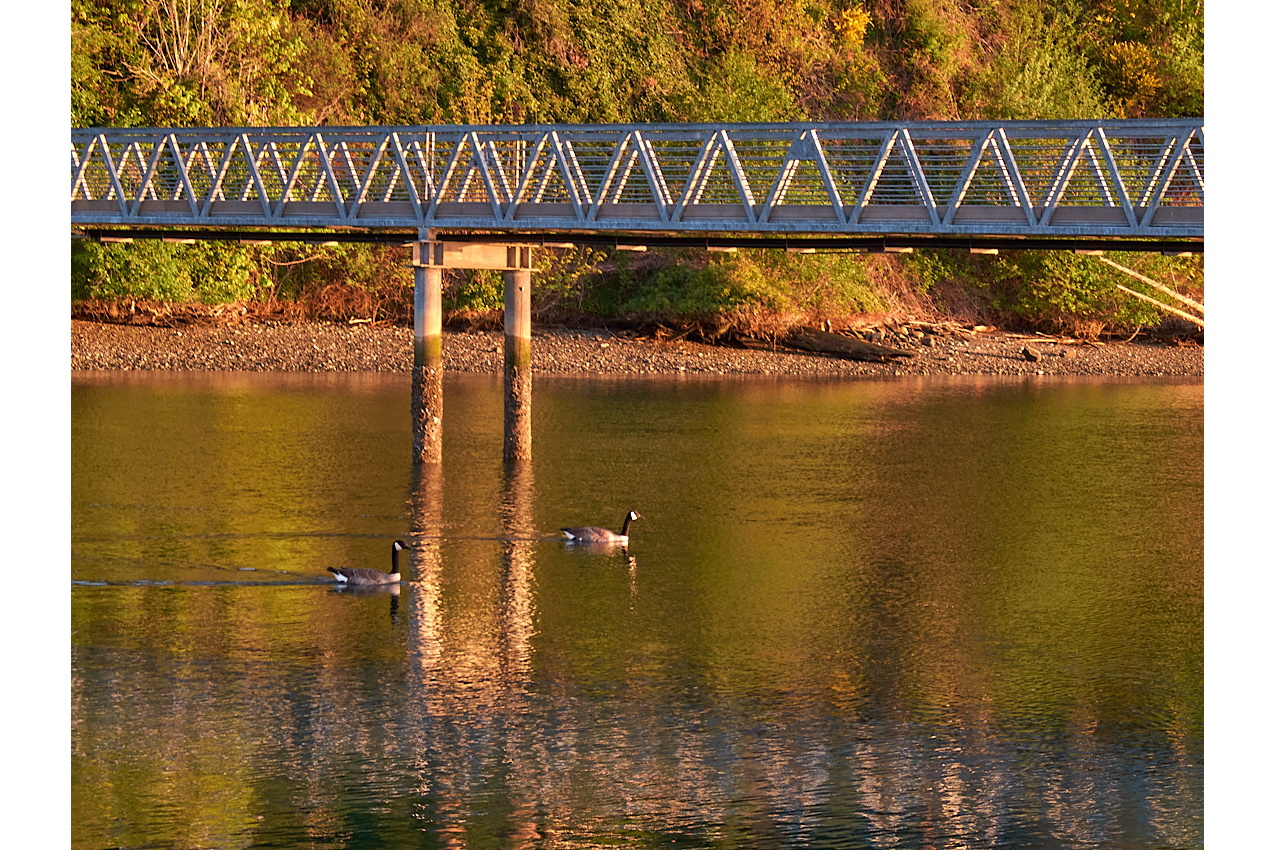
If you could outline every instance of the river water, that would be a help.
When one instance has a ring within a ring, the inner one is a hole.
[[[536,378],[532,463],[504,465],[500,379],[452,374],[445,385],[444,463],[413,470],[407,375],[77,374],[72,383],[72,838],[74,848],[652,847],[657,848],[1186,848],[1203,844],[1203,383],[919,378],[881,381]],[[388,567],[393,539],[411,542],[398,592],[336,590],[326,566]],[[618,524],[629,508],[642,512],[627,549],[586,549],[555,539],[559,525]]]

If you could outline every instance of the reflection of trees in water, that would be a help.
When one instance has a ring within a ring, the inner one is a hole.
[[[199,648],[175,637],[165,651],[135,649],[139,630],[155,636],[175,622],[118,623],[125,647],[74,663],[76,787],[115,790],[89,800],[74,792],[77,817],[129,825],[120,842],[148,834],[194,846],[235,846],[245,834],[323,841],[373,830],[386,837],[423,831],[466,845],[480,834],[520,835],[529,839],[623,829],[780,843],[850,837],[872,846],[957,840],[1006,846],[1049,834],[1070,843],[1108,844],[1122,834],[1121,818],[1147,818],[1167,844],[1199,834],[1193,815],[1199,790],[1182,781],[1191,748],[1176,740],[1149,747],[1139,788],[1120,761],[1119,735],[1082,703],[1043,737],[1041,718],[1018,718],[1018,727],[959,702],[938,713],[902,700],[923,671],[903,669],[894,698],[850,680],[835,688],[809,669],[787,680],[746,682],[706,667],[686,673],[669,654],[615,679],[572,667],[571,659],[538,662],[529,652],[534,585],[509,574],[509,548],[502,548],[502,571],[483,574],[487,594],[456,595],[454,568],[474,569],[494,554],[489,545],[477,559],[432,565],[412,553],[415,580],[404,592],[409,651],[368,654],[366,641],[343,647],[339,635],[309,649]]]
[[[533,483],[529,468],[506,468],[499,577],[487,571],[488,590],[470,598],[497,602],[496,607],[442,608],[437,585],[414,598],[422,621],[435,628],[420,640],[449,641],[432,666],[415,670],[410,727],[421,813],[439,832],[461,837],[470,829],[534,838],[633,828],[657,834],[716,835],[722,830],[755,841],[795,842],[848,837],[885,846],[923,836],[939,844],[951,837],[994,843],[1065,833],[1073,841],[1101,842],[1112,837],[1113,804],[1127,779],[1093,724],[1073,723],[1064,735],[1029,748],[999,727],[975,665],[917,645],[959,628],[951,611],[892,635],[904,623],[883,608],[880,623],[869,616],[863,641],[881,653],[850,665],[862,674],[828,682],[821,658],[765,686],[706,670],[686,683],[668,657],[617,680],[596,678],[563,662],[535,668],[531,642],[535,635]],[[1179,812],[1178,833],[1191,835],[1192,787],[1147,788],[1144,804],[1158,813]],[[626,559],[633,590],[636,563],[625,551],[606,553]],[[947,702],[940,712],[924,704],[928,698]],[[450,562],[445,569],[483,569]]]
[[[355,597],[373,597],[378,596],[387,598],[389,617],[391,623],[398,624],[399,598],[402,592],[400,584],[374,585],[350,585],[338,584],[333,587],[332,592],[338,594]]]
[[[1179,611],[1202,595],[1199,563],[1185,556],[1134,573],[1110,567],[1103,546],[1187,554],[1198,531],[1198,505],[1155,486],[1116,487],[1168,463],[1164,440],[1113,441],[1121,421],[1158,429],[1135,396],[1082,386],[1092,402],[1032,414],[1040,388],[987,385],[985,394],[1015,396],[1009,422],[967,394],[955,405],[918,385],[875,384],[858,420],[824,398],[836,387],[787,388],[811,417],[828,426],[785,454],[765,419],[721,437],[733,449],[711,464],[723,485],[751,474],[768,489],[713,487],[720,515],[771,516],[813,480],[813,495],[797,505],[813,517],[829,503],[848,504],[844,562],[833,563],[825,540],[777,534],[766,521],[736,528],[729,549],[750,556],[670,576],[654,547],[642,549],[642,585],[630,559],[626,600],[619,554],[608,554],[591,597],[552,572],[560,542],[533,541],[536,492],[555,489],[547,469],[505,469],[501,540],[444,540],[442,468],[424,466],[409,493],[412,543],[397,623],[384,617],[393,597],[364,599],[325,586],[72,588],[72,798],[77,846],[243,846],[247,844],[346,846],[375,833],[383,843],[419,844],[422,831],[473,845],[492,835],[675,834],[689,843],[796,844],[794,836],[851,846],[1117,844],[1133,833],[1172,847],[1198,844],[1202,777],[1197,622]],[[320,545],[362,558],[359,536],[330,543],[280,533],[206,545],[256,553],[300,573]],[[141,514],[131,559],[212,560],[195,537],[166,536],[172,512]],[[225,429],[227,450],[251,467],[280,468],[252,429]],[[297,464],[286,491],[347,503],[313,464]],[[104,440],[94,464],[116,468],[154,464],[142,439],[121,456],[113,439]],[[709,523],[687,512],[664,523],[696,558]],[[498,476],[448,466],[457,523],[460,483],[485,494]],[[1112,457],[1082,458],[1068,433],[1097,426]],[[213,520],[266,528],[255,502]],[[216,486],[243,499],[243,469],[224,464]],[[360,496],[348,509],[385,515],[378,500]],[[1087,530],[1059,551],[1059,524]],[[381,542],[365,545],[369,565],[383,565]],[[829,452],[842,452],[852,473],[840,478]],[[182,416],[207,418],[208,405],[190,403]],[[1159,518],[1153,526],[1125,527],[1140,515]],[[576,572],[595,554],[573,549]],[[315,456],[335,455],[334,444],[317,442]],[[1093,489],[1079,487],[1095,468],[1102,475]],[[376,465],[371,449],[350,468]]]
[[[712,632],[679,632],[673,623],[656,649],[623,653],[623,669],[596,670],[577,657],[537,655],[535,486],[530,467],[507,466],[501,511],[504,540],[443,545],[441,468],[422,467],[410,500],[413,548],[398,626],[339,605],[314,635],[279,626],[316,595],[313,588],[217,594],[149,588],[100,590],[137,596],[73,657],[73,745],[77,764],[73,794],[77,816],[122,845],[160,837],[190,846],[233,846],[254,834],[280,841],[344,842],[374,832],[386,841],[424,831],[458,847],[497,833],[513,843],[638,831],[659,835],[782,845],[824,839],[878,846],[958,843],[1008,846],[1046,840],[1109,846],[1134,822],[1150,823],[1164,844],[1198,841],[1198,754],[1189,707],[1173,705],[1165,741],[1143,740],[1145,762],[1129,766],[1125,732],[1111,721],[1108,695],[1077,689],[1033,702],[990,686],[976,646],[954,639],[978,598],[949,583],[909,588],[907,596],[934,604],[902,606],[887,593],[870,599],[841,647],[766,647],[781,631],[718,637]],[[742,670],[731,652],[780,657]],[[879,562],[876,586],[887,586],[898,563]]]

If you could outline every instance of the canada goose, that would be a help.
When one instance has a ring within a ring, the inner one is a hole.
[[[392,543],[392,565],[391,572],[385,573],[373,568],[362,568],[330,567],[326,569],[333,574],[337,582],[352,585],[377,585],[398,583],[401,579],[399,564],[399,552],[409,547],[399,539]]]
[[[567,527],[560,530],[565,533],[568,541],[573,541],[599,543],[628,543],[629,526],[633,520],[643,518],[636,510],[630,510],[625,517],[621,532],[618,534],[608,529],[600,527]]]

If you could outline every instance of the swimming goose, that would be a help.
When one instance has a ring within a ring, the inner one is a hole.
[[[625,518],[621,532],[618,534],[608,529],[600,527],[567,527],[560,530],[565,533],[568,541],[615,543],[628,543],[629,526],[633,520],[643,518],[636,510],[630,510]]]
[[[409,547],[399,539],[392,543],[392,569],[388,574],[372,568],[328,567],[328,571],[334,574],[336,582],[351,585],[377,585],[398,583],[401,579],[399,564],[399,552]]]

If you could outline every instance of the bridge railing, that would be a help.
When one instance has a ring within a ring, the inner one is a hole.
[[[1202,120],[1091,121],[374,127],[73,129],[71,136],[71,209],[73,225],[426,228],[522,231],[738,232],[743,233],[1203,237],[1204,137]]]

